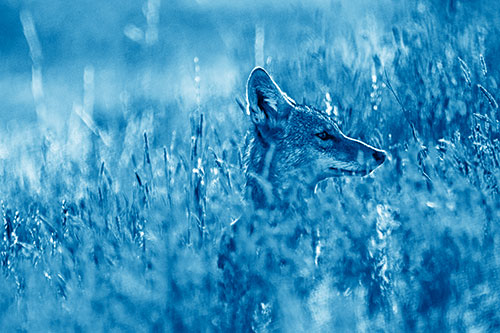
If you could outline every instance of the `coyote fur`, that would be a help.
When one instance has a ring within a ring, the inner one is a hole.
[[[320,181],[326,178],[347,175],[366,176],[386,160],[386,153],[363,142],[346,136],[331,117],[327,113],[305,105],[299,105],[292,99],[286,95],[263,68],[257,67],[250,74],[247,84],[247,113],[251,118],[253,124],[245,158],[245,171],[247,178],[247,190],[256,205],[260,207],[272,205],[277,201],[286,199],[288,193],[299,186],[311,189]]]

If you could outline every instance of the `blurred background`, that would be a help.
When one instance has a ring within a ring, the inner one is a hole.
[[[180,100],[187,109],[197,104],[197,93],[204,103],[208,97],[229,97],[244,94],[245,77],[256,64],[271,69],[287,62],[293,63],[305,58],[311,58],[311,64],[301,64],[299,70],[306,73],[324,65],[324,53],[328,54],[327,61],[345,62],[365,66],[370,76],[371,55],[377,53],[382,63],[393,60],[395,42],[392,33],[393,25],[406,24],[418,5],[388,1],[355,1],[347,3],[334,1],[282,2],[257,1],[250,4],[240,1],[130,1],[81,1],[69,5],[64,1],[38,2],[5,0],[1,5],[1,70],[2,126],[13,127],[38,120],[48,126],[59,127],[67,121],[75,104],[83,105],[86,92],[97,118],[116,118],[120,112],[120,105],[124,98],[142,98],[164,105]],[[447,12],[452,3],[429,3],[419,2],[418,13]],[[44,111],[37,116],[37,104],[43,104]],[[169,115],[179,117],[185,112],[173,112]],[[296,88],[295,92],[301,99],[304,93]],[[285,73],[275,73],[284,77]]]
[[[460,47],[474,50],[474,54],[461,54],[462,58],[483,56],[487,63],[495,60],[493,56],[498,48],[490,32],[498,27],[497,3],[493,1],[481,5],[465,1],[436,1],[398,2],[387,0],[374,2],[364,1],[289,1],[255,2],[250,5],[244,2],[206,1],[126,1],[114,2],[82,1],[69,5],[63,1],[38,2],[5,0],[1,5],[1,71],[2,127],[16,129],[36,122],[55,129],[64,129],[75,108],[81,107],[101,126],[109,126],[109,119],[120,120],[124,101],[136,101],[145,107],[146,101],[168,119],[161,124],[163,132],[171,132],[187,114],[186,110],[202,103],[213,102],[215,96],[228,99],[243,95],[246,76],[255,65],[265,66],[280,79],[288,92],[298,100],[313,93],[342,90],[342,66],[356,71],[370,79],[374,65],[372,58],[376,56],[378,69],[394,61],[398,48],[411,53],[410,45],[438,54],[440,61],[455,61],[455,51],[443,41],[448,40]],[[288,79],[304,76],[312,83],[300,87],[287,83]],[[182,103],[183,110],[171,109],[175,103]],[[323,76],[322,82],[317,82],[317,75]],[[102,119],[107,119],[104,125],[98,122]],[[469,28],[475,26],[473,36]]]

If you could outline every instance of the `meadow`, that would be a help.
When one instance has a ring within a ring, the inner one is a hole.
[[[495,1],[303,1],[276,2],[170,1],[83,1],[71,4],[58,0],[42,3],[6,0],[0,6],[0,201],[2,217],[0,236],[0,330],[26,332],[93,331],[216,332],[226,330],[340,332],[494,332],[500,330],[500,228],[500,147],[499,100],[500,5]],[[303,200],[301,218],[260,225],[253,234],[270,257],[269,261],[251,256],[246,237],[236,238],[237,246],[244,249],[228,280],[220,269],[221,242],[231,223],[276,219],[277,212],[252,212],[243,196],[245,177],[242,164],[246,138],[251,122],[239,104],[244,104],[246,78],[255,65],[264,66],[287,94],[298,102],[329,110],[345,133],[388,151],[390,159],[368,177],[341,177],[320,182],[313,196]],[[271,318],[266,303],[255,304],[240,290],[267,291],[266,298],[279,309],[280,316]],[[286,264],[277,265],[274,256],[286,259]]]

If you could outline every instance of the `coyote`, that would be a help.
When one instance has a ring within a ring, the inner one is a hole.
[[[367,175],[385,161],[386,153],[363,142],[346,136],[331,117],[327,113],[305,105],[299,105],[292,99],[286,95],[263,68],[257,66],[250,74],[247,84],[247,112],[253,123],[245,157],[245,173],[247,177],[246,187],[251,198],[258,207],[270,206],[287,199],[287,194],[299,187],[313,189],[318,182],[326,178],[347,175]]]
[[[281,90],[264,69],[257,67],[251,72],[247,85],[247,112],[251,117],[253,124],[247,140],[247,150],[245,155],[246,193],[256,209],[249,209],[250,215],[243,214],[244,223],[232,223],[230,231],[223,233],[217,264],[222,271],[222,279],[219,284],[220,296],[226,316],[221,325],[222,331],[276,331],[286,327],[297,318],[287,317],[287,309],[279,290],[294,290],[301,293],[301,297],[307,297],[296,287],[304,284],[304,272],[312,271],[309,265],[313,262],[317,263],[320,235],[302,215],[307,209],[300,209],[305,200],[297,200],[304,191],[311,191],[321,179],[344,175],[366,175],[383,163],[387,153],[344,135],[328,114],[305,105],[298,105]],[[306,250],[310,243],[314,261],[296,261],[295,254]],[[265,273],[270,271],[280,277],[278,281],[268,280]],[[282,220],[286,220],[286,227],[275,228]],[[311,243],[304,241],[305,237],[310,237]]]

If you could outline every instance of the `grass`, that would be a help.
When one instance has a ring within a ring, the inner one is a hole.
[[[499,186],[498,64],[497,60],[499,21],[486,6],[457,1],[441,4],[430,2],[401,5],[388,1],[394,7],[359,20],[358,25],[348,21],[355,5],[286,12],[290,20],[285,47],[278,32],[282,29],[264,16],[266,67],[285,91],[294,98],[322,108],[330,104],[343,131],[388,151],[392,158],[370,177],[333,179],[320,183],[314,196],[305,200],[301,215],[275,225],[261,222],[281,218],[273,212],[251,212],[241,197],[245,179],[242,169],[245,134],[250,123],[233,99],[241,98],[252,55],[234,53],[236,78],[230,94],[212,82],[200,60],[193,64],[193,98],[178,96],[162,102],[150,94],[148,87],[117,96],[111,116],[93,104],[93,80],[87,77],[82,106],[77,105],[61,129],[52,127],[41,121],[24,123],[2,134],[0,194],[3,223],[0,244],[0,325],[4,331],[218,331],[231,328],[238,330],[389,331],[496,331],[500,326],[499,306]],[[233,253],[224,248],[229,224],[239,219],[238,225],[261,220],[253,234],[235,233]],[[157,61],[150,45],[139,47],[147,62]],[[249,27],[234,30],[244,36],[242,43],[253,45],[253,36],[244,35]],[[220,269],[220,254],[228,258],[226,269]],[[35,97],[37,110],[48,101]],[[345,19],[335,16],[340,7],[347,15]]]

